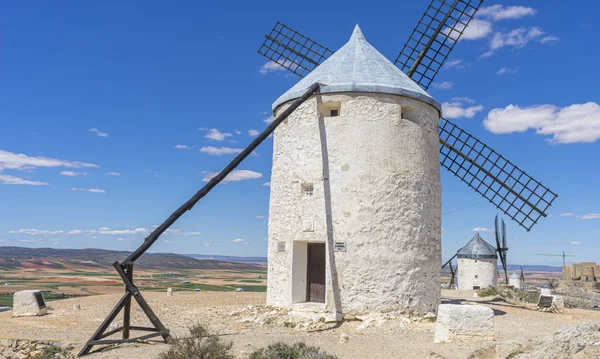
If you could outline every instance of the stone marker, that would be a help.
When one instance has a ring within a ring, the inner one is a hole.
[[[26,291],[15,292],[13,298],[13,317],[26,316],[39,316],[47,314],[47,310],[45,302],[42,295],[41,291],[37,290],[24,290]]]
[[[72,309],[76,311],[81,310],[81,308],[80,304],[74,304],[72,308]]]
[[[476,337],[485,337],[492,338],[494,334],[494,313],[492,309],[478,305],[465,305],[441,304],[438,308],[436,328],[434,339],[434,343],[446,342],[455,339],[466,339]]]
[[[564,310],[565,306],[565,304],[564,297],[560,295],[552,295],[553,299],[552,301],[553,303],[556,307],[556,309],[560,310]]]
[[[172,288],[168,288],[167,291],[167,296],[172,296],[173,294]]]
[[[109,331],[115,330],[119,328],[120,327],[120,323],[119,321],[115,321],[111,323],[108,328]]]

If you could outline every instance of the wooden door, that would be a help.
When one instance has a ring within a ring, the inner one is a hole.
[[[308,244],[307,277],[307,302],[316,302],[325,303],[325,275],[326,259],[325,244],[310,243]]]

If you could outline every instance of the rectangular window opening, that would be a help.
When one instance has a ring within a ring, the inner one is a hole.
[[[302,187],[302,197],[307,198],[312,198],[314,193],[314,188],[313,184],[303,184]]]
[[[327,102],[323,102],[318,104],[318,111],[320,116],[323,117],[337,117],[341,115],[341,102],[338,102],[331,101]]]

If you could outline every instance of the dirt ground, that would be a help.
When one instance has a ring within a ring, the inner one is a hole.
[[[186,334],[186,328],[196,323],[204,324],[227,341],[233,341],[236,355],[240,358],[247,358],[252,351],[278,341],[291,343],[301,341],[318,347],[343,359],[360,358],[445,358],[450,359],[467,358],[475,349],[485,347],[490,342],[455,342],[447,344],[433,344],[435,324],[426,322],[412,323],[403,328],[394,320],[379,326],[356,331],[361,322],[357,321],[345,322],[340,325],[330,324],[319,330],[301,330],[274,324],[241,323],[231,313],[249,305],[259,306],[265,304],[265,293],[202,292],[194,293],[176,293],[172,297],[163,292],[145,292],[144,296],[161,320],[176,336]],[[121,296],[113,294],[108,294],[50,302],[50,314],[42,317],[12,318],[10,312],[0,313],[0,338],[7,338],[57,340],[64,344],[73,344],[78,350],[96,329]],[[506,343],[510,346],[527,346],[542,338],[550,336],[565,326],[590,321],[600,321],[600,312],[580,309],[567,309],[561,314],[538,312],[529,307],[516,306],[495,298],[473,298],[473,292],[443,290],[443,303],[479,303],[495,310],[495,343]],[[89,358],[156,358],[168,347],[164,344],[130,344],[91,354]],[[134,306],[132,312],[132,325],[149,325],[140,309]],[[340,343],[340,336],[343,332],[349,335],[349,343]],[[73,310],[73,304],[80,304],[82,311]]]

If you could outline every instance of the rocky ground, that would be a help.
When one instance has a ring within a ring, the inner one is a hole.
[[[143,294],[157,314],[174,335],[185,335],[188,327],[197,323],[204,324],[224,340],[233,342],[236,355],[240,358],[247,358],[252,351],[278,341],[291,342],[303,341],[343,358],[458,358],[520,358],[525,359],[558,358],[600,358],[600,334],[598,324],[586,323],[590,321],[600,322],[600,312],[568,308],[561,314],[538,312],[525,305],[512,305],[498,297],[474,298],[473,292],[443,290],[444,303],[479,303],[495,311],[495,341],[456,341],[451,343],[433,344],[435,324],[432,318],[419,319],[393,318],[389,315],[364,317],[339,324],[323,322],[309,316],[289,316],[287,312],[264,306],[265,293],[202,292],[196,293],[176,293],[172,297],[155,291]],[[21,339],[55,341],[80,348],[116,303],[120,296],[112,294],[50,302],[50,314],[42,317],[30,317],[12,318],[10,312],[0,313],[0,339]],[[128,344],[92,354],[89,358],[157,358],[168,346],[155,343],[150,345]],[[149,326],[144,314],[134,305],[132,323]],[[75,304],[80,306],[80,310],[72,309]]]

